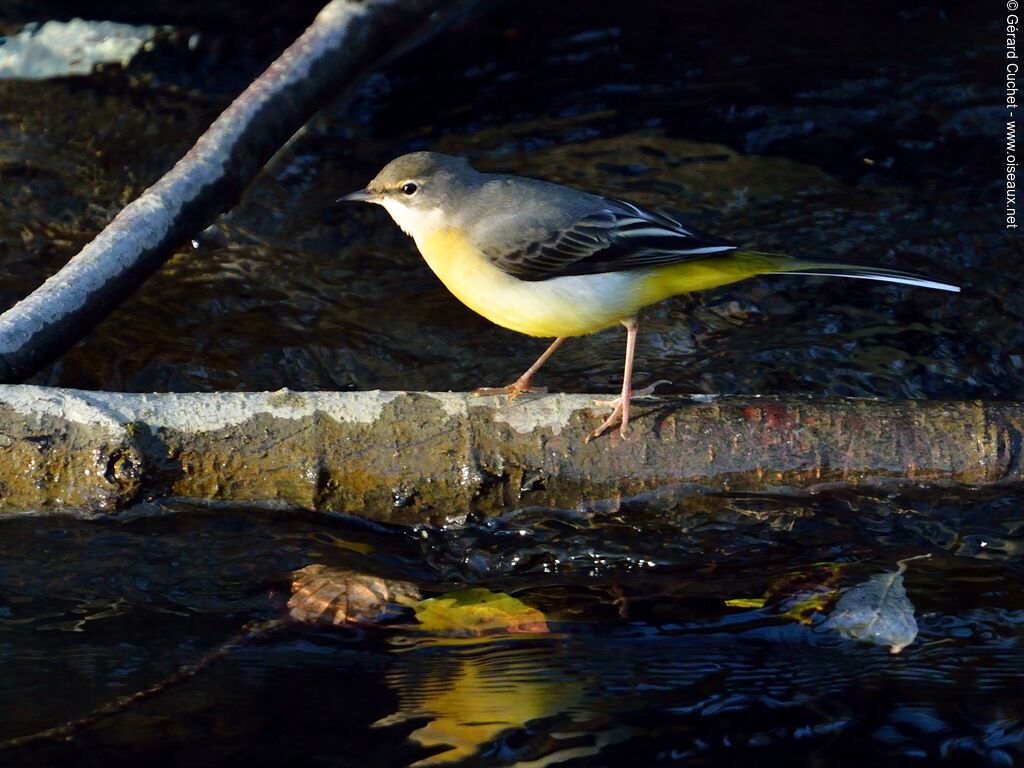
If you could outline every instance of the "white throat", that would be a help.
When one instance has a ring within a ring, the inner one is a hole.
[[[444,223],[444,216],[440,208],[433,208],[425,210],[408,206],[395,199],[385,198],[380,203],[387,211],[399,227],[408,235],[418,240],[420,237],[442,228]]]

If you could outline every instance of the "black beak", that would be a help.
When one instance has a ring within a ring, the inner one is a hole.
[[[377,196],[364,189],[349,194],[337,199],[337,202],[374,202],[377,200]]]

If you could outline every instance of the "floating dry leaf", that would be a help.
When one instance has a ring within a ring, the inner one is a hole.
[[[897,571],[876,575],[844,592],[837,603],[835,609],[823,626],[860,641],[889,646],[891,653],[896,654],[912,643],[916,637],[918,629],[914,614],[914,607],[906,594],[903,577],[907,562],[930,555],[923,555],[899,561]]]
[[[429,632],[465,637],[472,637],[493,634],[543,633],[549,632],[543,612],[526,605],[516,598],[504,593],[495,593],[483,588],[473,588],[422,601],[415,606],[416,617],[423,629]]]
[[[353,624],[377,624],[403,606],[415,605],[420,597],[419,589],[410,582],[385,579],[345,569],[333,568],[320,564],[313,564],[292,572],[292,595],[288,602],[291,619],[307,623],[323,622],[336,625]]]

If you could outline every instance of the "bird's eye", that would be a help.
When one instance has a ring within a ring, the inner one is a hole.
[[[402,185],[401,190],[404,194],[410,196],[416,193],[418,189],[418,185],[412,182],[408,182]]]

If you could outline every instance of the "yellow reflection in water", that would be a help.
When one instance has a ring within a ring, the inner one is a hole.
[[[526,648],[522,639],[432,640],[401,656],[402,661],[388,677],[388,682],[399,695],[399,709],[376,724],[383,726],[399,723],[412,718],[429,718],[429,722],[411,734],[412,738],[427,749],[449,748],[415,763],[419,766],[453,762],[469,757],[504,731],[523,726],[530,721],[563,712],[578,702],[583,689],[578,683],[551,673],[551,657],[556,652],[554,643],[535,644],[537,640],[525,640],[532,645]]]

